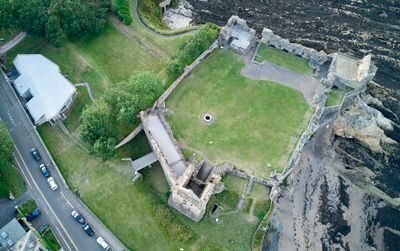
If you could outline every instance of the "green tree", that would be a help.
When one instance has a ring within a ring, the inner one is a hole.
[[[128,123],[135,123],[137,114],[141,111],[152,105],[156,98],[161,95],[164,89],[164,85],[161,77],[152,72],[137,72],[130,77],[127,81],[122,81],[111,85],[105,95],[106,99],[112,106],[118,114],[119,118],[120,119]]]
[[[57,48],[61,46],[64,40],[66,39],[67,35],[61,27],[59,18],[56,16],[50,16],[50,17],[46,25],[45,33],[45,37],[53,46],[57,47]]]
[[[172,60],[168,63],[168,71],[171,76],[176,77],[181,73],[183,69],[183,65],[180,60],[176,59]]]
[[[115,152],[115,148],[116,142],[115,138],[104,138],[102,137],[96,141],[93,146],[90,152],[93,155],[97,157],[99,157],[103,160],[102,161],[110,160],[109,159],[114,156]]]
[[[0,29],[8,28],[10,24],[11,23],[9,23],[12,17],[11,5],[9,0],[0,0]]]
[[[11,7],[13,14],[13,21],[17,26],[20,29],[27,32],[39,34],[43,34],[44,30],[45,30],[45,26],[48,20],[48,9],[50,1],[44,0],[28,0],[30,1],[22,0],[12,0],[11,3]]]
[[[109,2],[104,1],[100,4],[93,4],[89,5],[86,1],[80,0],[64,0],[59,8],[59,13],[62,17],[62,26],[68,35],[77,35],[84,36],[82,35],[97,33],[102,31],[104,27],[106,20],[106,16],[109,4]]]
[[[216,24],[206,23],[192,36],[188,39],[179,51],[178,51],[173,60],[171,60],[168,66],[168,71],[171,76],[176,77],[181,73],[185,65],[189,65],[209,47],[217,38],[219,34],[219,28]]]
[[[117,128],[115,126],[115,117],[108,103],[106,103],[103,99],[99,99],[94,103],[85,107],[80,118],[80,122],[79,133],[81,139],[93,146],[99,138],[115,138],[118,134]]]

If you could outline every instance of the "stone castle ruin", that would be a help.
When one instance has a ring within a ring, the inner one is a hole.
[[[335,53],[333,56],[332,62],[329,68],[329,71],[327,79],[331,85],[341,89],[345,88],[346,86],[350,87],[354,89],[360,89],[365,87],[367,83],[371,81],[375,75],[377,70],[376,66],[371,63],[371,55],[366,55],[363,59],[359,59],[340,53]]]
[[[197,164],[195,161],[186,162],[173,136],[172,131],[162,115],[155,109],[150,111],[144,111],[140,113],[144,130],[151,146],[153,150],[156,154],[165,176],[168,184],[171,190],[171,194],[168,200],[170,205],[191,219],[196,222],[201,220],[206,210],[207,202],[213,194],[222,192],[225,188],[220,178],[229,170],[233,168],[230,166],[214,167],[204,160]]]
[[[228,46],[234,50],[240,53],[244,54],[249,51],[250,48],[253,47],[256,41],[255,34],[256,33],[254,29],[249,28],[245,20],[241,19],[237,16],[232,16],[228,21],[226,25],[221,30],[219,38],[219,42],[223,45]]]
[[[186,67],[182,74],[164,93],[155,103],[153,107],[140,113],[142,124],[126,138],[132,139],[139,131],[143,129],[152,148],[153,152],[131,162],[135,176],[133,182],[142,177],[139,171],[155,162],[159,161],[171,191],[168,203],[177,210],[196,222],[201,220],[206,210],[207,204],[212,195],[224,191],[224,185],[221,180],[222,176],[228,172],[234,174],[240,171],[234,170],[232,165],[226,165],[215,167],[205,161],[186,160],[181,151],[170,127],[164,116],[165,108],[165,101],[174,89],[189,73],[203,59],[219,45],[225,49],[230,48],[245,55],[254,53],[250,64],[259,67],[258,63],[253,60],[258,48],[257,44],[264,43],[270,46],[309,60],[309,64],[316,72],[311,78],[318,76],[318,88],[324,91],[316,91],[313,104],[316,109],[305,132],[301,136],[285,169],[282,174],[271,174],[271,181],[265,181],[247,174],[241,174],[271,187],[271,199],[278,193],[279,185],[297,163],[303,147],[315,131],[328,123],[338,114],[342,105],[333,107],[324,107],[330,89],[334,86],[341,88],[348,86],[355,89],[344,96],[344,100],[349,99],[365,90],[366,84],[371,81],[376,71],[376,67],[371,61],[371,56],[367,56],[360,60],[338,53],[331,55],[308,48],[298,44],[294,44],[275,35],[270,29],[264,28],[261,41],[256,41],[255,31],[247,26],[246,21],[233,15],[222,29],[218,41],[214,42],[192,65]],[[118,146],[123,145],[122,141]]]

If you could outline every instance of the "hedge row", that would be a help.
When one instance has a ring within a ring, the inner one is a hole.
[[[120,20],[127,25],[129,25],[132,23],[132,19],[130,15],[130,13],[129,2],[125,0],[112,0],[112,2],[111,9],[114,14],[117,15]]]
[[[169,63],[168,67],[168,71],[173,77],[177,77],[182,71],[185,65],[189,65],[207,49],[218,37],[220,28],[216,25],[211,23],[206,23],[190,38],[186,42]]]

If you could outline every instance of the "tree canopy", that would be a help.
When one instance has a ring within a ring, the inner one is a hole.
[[[187,40],[183,46],[177,53],[174,58],[170,62],[168,66],[168,71],[172,76],[177,77],[182,71],[185,65],[189,65],[209,47],[217,38],[219,34],[219,28],[217,25],[210,23],[206,23],[192,36]]]
[[[99,99],[94,103],[90,105],[85,107],[80,118],[80,123],[79,134],[82,140],[89,143],[90,145],[94,145],[99,138],[116,138],[117,134],[117,130],[115,128],[115,117],[113,113],[109,104],[104,101],[104,99]]]
[[[10,23],[9,22],[12,17],[11,5],[9,1],[10,0],[0,0],[0,29],[6,28],[8,27]]]
[[[118,113],[118,118],[128,123],[135,123],[137,119],[136,115],[141,111],[152,105],[156,98],[161,95],[164,89],[163,81],[161,77],[152,72],[137,72],[131,76],[128,80],[119,82],[111,85],[109,89],[107,90],[105,95],[106,99]]]
[[[153,103],[162,93],[164,89],[164,84],[162,78],[158,75],[152,72],[135,72],[128,80],[110,84],[103,97],[97,101],[85,107],[80,118],[81,124],[79,130],[79,134],[82,140],[83,140],[91,145],[90,152],[93,156],[101,157],[103,161],[110,159],[115,153],[114,149],[117,142],[118,130],[117,124],[121,121],[132,124],[137,121],[137,114],[148,107],[153,105]]]
[[[110,0],[91,1],[79,0],[57,0],[53,1],[49,0],[0,0],[0,21],[3,21],[3,15],[8,17],[9,22],[13,23],[21,30],[34,34],[45,35],[45,38],[56,47],[60,46],[67,36],[72,35],[76,35],[81,36],[101,32],[106,21],[106,15],[110,5]],[[12,8],[6,9],[2,6],[9,6]]]

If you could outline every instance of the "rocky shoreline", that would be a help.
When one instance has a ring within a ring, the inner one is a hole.
[[[250,27],[255,29],[260,37],[263,27],[271,29],[277,35],[288,40],[329,54],[338,51],[360,58],[368,54],[373,54],[372,60],[378,68],[374,81],[368,85],[366,93],[355,98],[352,103],[345,104],[340,112],[337,120],[316,132],[314,137],[303,150],[299,161],[289,178],[291,186],[283,189],[275,202],[276,207],[274,213],[280,224],[279,237],[266,236],[263,250],[273,250],[277,247],[282,250],[395,250],[400,242],[400,119],[400,21],[400,2],[385,0],[365,0],[361,1],[343,0],[333,2],[294,0],[282,1],[260,0],[239,1],[231,0],[190,0],[194,23],[202,23],[209,21],[223,26],[231,15],[237,15],[247,21]],[[267,245],[267,240],[274,240],[280,242],[272,245]]]

